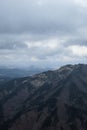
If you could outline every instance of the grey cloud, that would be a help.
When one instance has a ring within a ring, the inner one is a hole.
[[[39,65],[41,64],[46,65],[50,65],[48,66],[55,65],[68,63],[81,62],[86,62],[86,58],[84,57],[80,57],[82,58],[73,55],[67,48],[72,45],[82,45],[87,46],[87,35],[86,37],[87,31],[87,17],[86,19],[87,13],[87,8],[82,7],[75,3],[74,0],[60,0],[62,1],[54,0],[0,0],[0,65],[3,64],[7,63],[9,65],[33,65],[31,64]],[[58,38],[59,40],[57,44],[59,45],[53,49],[47,46],[45,47],[43,46],[44,42],[42,41],[47,40],[47,45],[50,40],[50,44],[54,44],[55,43],[51,43],[51,39],[56,39]],[[39,42],[42,43],[38,46],[32,46],[30,49],[26,43],[28,41],[31,45]]]
[[[87,38],[86,40],[84,39],[75,39],[77,40],[72,40],[70,43],[69,41],[70,45],[74,45],[72,44],[76,45],[80,45],[84,46],[82,45],[87,46]]]
[[[18,48],[20,49],[25,48],[23,49],[27,48],[27,45],[19,41],[14,41],[10,40],[6,41],[8,40],[0,40],[0,50],[5,49],[11,50],[14,49],[18,49]]]
[[[80,39],[80,37],[78,38],[71,38],[64,42],[64,46],[66,47],[69,46],[74,45],[87,46],[87,39],[84,38],[83,40],[82,36]]]
[[[79,13],[79,8],[75,6],[75,4],[71,1],[65,0],[65,3],[63,0],[59,1],[56,0],[52,1],[47,0],[47,2],[42,0],[41,1],[39,0],[18,0],[13,1],[9,0],[7,1],[3,0],[3,1],[4,2],[0,1],[0,22],[0,33],[37,33],[51,33],[56,32],[60,35],[67,34],[68,32],[68,34],[76,30],[79,26],[83,24],[82,17],[84,20],[84,16],[83,18],[82,13]],[[40,5],[39,3],[41,2],[42,4]]]

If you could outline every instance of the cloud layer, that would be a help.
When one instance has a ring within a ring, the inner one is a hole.
[[[1,0],[0,3],[0,65],[17,66],[31,66],[31,65],[56,67],[64,64],[73,63],[87,63],[87,21],[87,2],[84,0],[60,0],[62,1],[54,0],[6,0]]]

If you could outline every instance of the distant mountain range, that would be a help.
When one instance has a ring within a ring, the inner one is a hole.
[[[10,80],[10,79],[24,77],[30,76],[35,74],[40,73],[44,71],[48,70],[48,68],[40,68],[32,66],[31,66],[28,68],[20,68],[22,69],[17,68],[13,68],[3,67],[1,65],[0,70],[0,84],[4,83],[5,82]]]
[[[57,70],[52,71],[48,71],[28,77],[20,78],[13,79],[1,85],[0,86],[0,130],[87,130],[87,65],[81,64],[77,64],[79,65],[68,65],[64,66]]]

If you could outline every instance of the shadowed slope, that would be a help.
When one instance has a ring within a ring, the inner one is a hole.
[[[81,64],[77,65],[70,65],[64,66],[57,70],[53,71],[49,71],[30,77],[20,79],[16,79],[9,82],[4,87],[0,87],[4,95],[1,99],[1,111],[0,115],[3,117],[1,123],[1,129],[6,130],[35,130],[86,130],[87,128],[87,77],[87,65],[84,65]]]

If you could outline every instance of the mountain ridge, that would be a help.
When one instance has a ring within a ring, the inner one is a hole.
[[[4,91],[3,89],[3,85],[1,91],[3,90],[4,95],[3,95],[1,99],[1,93],[0,96],[0,102],[2,102],[1,107],[2,107],[2,111],[1,115],[3,116],[3,120],[0,123],[1,129],[6,130],[20,130],[18,129],[25,130],[23,129],[30,130],[60,130],[73,130],[71,129],[80,130],[86,130],[87,128],[86,124],[87,122],[87,101],[86,103],[87,97],[87,65],[81,64],[77,64],[79,65],[68,65],[64,66],[59,69],[53,71],[49,71],[34,75],[34,76],[22,78],[20,79],[15,79],[9,82],[5,85],[4,86]]]

